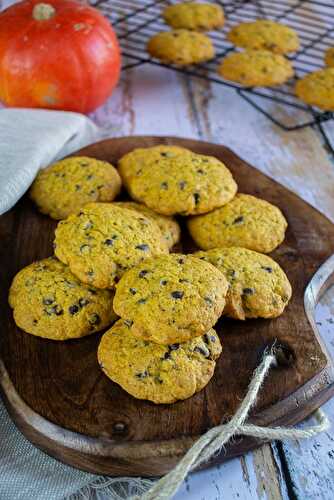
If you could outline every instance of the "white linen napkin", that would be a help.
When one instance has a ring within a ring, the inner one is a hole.
[[[0,109],[0,215],[12,208],[30,186],[39,170],[47,166],[54,161],[63,157],[101,138],[101,132],[95,124],[85,116],[77,113],[27,109],[13,109]]]

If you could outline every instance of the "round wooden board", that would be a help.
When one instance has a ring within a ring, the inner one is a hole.
[[[330,397],[334,391],[333,365],[324,348],[311,315],[318,295],[330,282],[333,259],[316,275],[306,294],[307,312],[304,307],[304,293],[307,285],[320,265],[334,253],[334,226],[330,221],[295,195],[246,163],[225,147],[198,141],[174,138],[148,137],[127,137],[107,140],[84,149],[79,153],[116,163],[118,158],[134,148],[166,143],[184,146],[200,153],[213,155],[225,162],[238,182],[240,192],[254,194],[278,205],[283,211],[289,222],[286,240],[272,255],[286,271],[294,289],[293,298],[285,313],[275,320],[253,320],[241,322],[224,319],[216,325],[224,347],[213,378],[206,388],[188,400],[171,405],[155,405],[149,402],[136,400],[104,376],[97,365],[96,350],[101,335],[60,343],[40,339],[24,333],[15,326],[7,300],[9,286],[15,273],[25,265],[51,254],[55,222],[39,213],[27,198],[22,199],[14,209],[0,218],[1,293],[0,384],[5,403],[14,421],[30,441],[51,455],[66,463],[91,472],[112,475],[155,476],[169,471],[199,435],[231,416],[244,396],[253,371],[258,364],[265,348],[276,340],[293,355],[293,363],[282,363],[270,373],[251,417],[252,422],[262,425],[286,425],[300,421]],[[249,438],[242,438],[231,445],[213,461],[218,462],[256,446],[259,442]],[[186,234],[183,240],[183,251],[190,251],[195,248]]]

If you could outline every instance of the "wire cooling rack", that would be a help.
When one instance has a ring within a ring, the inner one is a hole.
[[[226,20],[224,29],[210,33],[216,50],[216,57],[207,63],[181,68],[174,65],[164,64],[150,57],[146,51],[147,40],[156,33],[168,29],[161,16],[161,11],[166,5],[177,2],[162,0],[93,0],[93,4],[108,18],[116,30],[126,61],[123,69],[127,69],[143,64],[151,64],[166,67],[178,72],[234,88],[246,101],[268,117],[273,122],[285,130],[293,130],[317,124],[323,133],[322,123],[334,118],[333,112],[324,112],[306,105],[295,96],[294,91],[295,80],[308,73],[322,68],[324,51],[330,46],[334,46],[334,1],[302,0],[229,0],[212,2],[220,5],[224,8]],[[223,57],[234,48],[226,38],[226,34],[235,24],[254,20],[258,18],[265,18],[283,22],[297,31],[301,42],[300,51],[290,57],[295,68],[296,78],[282,86],[270,88],[244,88],[237,84],[225,80],[217,74],[217,66]],[[270,107],[265,103],[270,100],[278,105]]]

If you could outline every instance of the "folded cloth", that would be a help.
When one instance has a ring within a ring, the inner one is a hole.
[[[26,109],[1,109],[0,114],[0,215],[12,208],[24,193],[28,190],[38,171],[53,162],[101,138],[101,132],[92,121],[83,115],[77,113]]]

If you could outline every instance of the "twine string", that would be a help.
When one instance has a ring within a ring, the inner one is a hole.
[[[132,500],[166,500],[172,498],[190,471],[200,466],[211,458],[235,435],[246,435],[267,440],[300,439],[310,438],[326,430],[331,426],[328,417],[321,410],[317,410],[314,415],[318,423],[306,429],[285,428],[279,427],[274,428],[257,426],[252,424],[244,424],[247,418],[251,409],[256,402],[259,391],[263,384],[264,380],[272,365],[276,364],[276,358],[273,351],[265,353],[261,363],[255,370],[246,395],[232,419],[228,423],[217,426],[211,429],[198,439],[175,467],[175,468],[159,480],[145,493],[141,496],[132,497]]]

